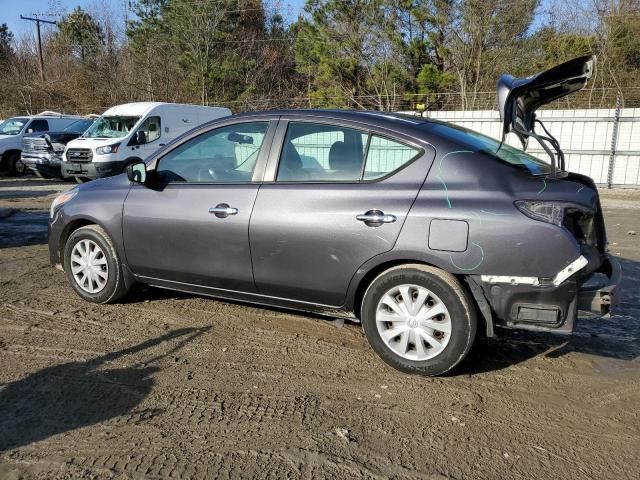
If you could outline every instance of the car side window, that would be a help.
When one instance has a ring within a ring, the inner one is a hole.
[[[44,132],[49,131],[49,126],[47,121],[43,119],[38,119],[32,121],[27,128],[27,132],[29,133],[36,132]]]
[[[288,126],[286,135],[281,154],[276,181],[359,181],[361,176],[364,153],[367,141],[367,133],[358,130],[331,125],[302,122],[291,122]]]
[[[382,137],[372,134],[369,144],[366,163],[364,171],[363,180],[374,180],[383,177],[400,168],[414,158],[420,153],[419,149]]]
[[[187,141],[178,147],[172,150],[159,160],[156,169],[158,179],[164,183],[241,183],[250,182],[260,149],[268,126],[268,122],[253,122],[230,125],[209,131]]]

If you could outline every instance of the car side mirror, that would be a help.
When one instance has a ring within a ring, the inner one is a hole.
[[[145,162],[137,162],[127,166],[126,170],[129,181],[142,184],[145,184],[147,177],[147,170]]]

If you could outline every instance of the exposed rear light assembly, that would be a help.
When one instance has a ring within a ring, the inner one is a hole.
[[[558,226],[562,226],[566,215],[573,212],[578,212],[591,217],[595,212],[595,210],[586,206],[572,202],[546,201],[518,200],[514,204],[522,213],[533,219],[553,224]]]

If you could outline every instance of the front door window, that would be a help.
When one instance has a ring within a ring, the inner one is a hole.
[[[259,152],[268,126],[268,122],[248,122],[222,127],[200,135],[188,141],[170,152],[159,160],[156,170],[159,180],[164,183],[239,183],[250,182]]]

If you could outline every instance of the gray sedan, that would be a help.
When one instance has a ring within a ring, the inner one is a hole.
[[[498,327],[572,332],[579,307],[607,314],[613,303],[620,278],[619,266],[606,252],[606,235],[597,190],[590,178],[566,172],[559,147],[546,145],[553,153],[550,163],[464,128],[422,118],[370,112],[328,111],[272,111],[231,116],[203,126],[173,141],[144,162],[129,166],[129,173],[80,185],[56,199],[51,209],[49,245],[52,263],[62,266],[74,290],[87,301],[103,303],[120,300],[135,283],[241,301],[360,319],[371,346],[387,363],[405,372],[435,375],[449,371],[465,357],[477,334],[493,336]],[[519,82],[503,77],[502,108],[514,114],[505,116],[505,132],[514,131],[522,138],[537,137],[530,115],[539,104],[527,107],[527,98],[540,87],[533,77]],[[591,69],[588,58],[574,64],[574,71],[543,77],[545,86],[554,81],[565,86],[582,72],[584,86]]]

